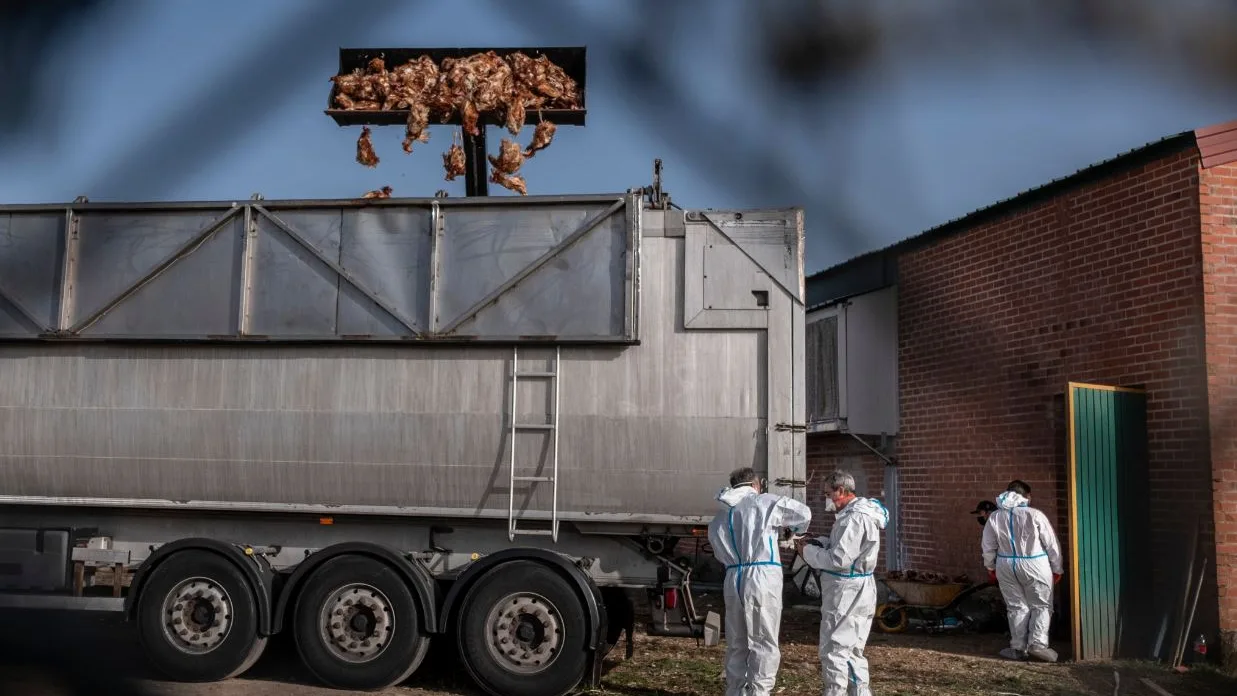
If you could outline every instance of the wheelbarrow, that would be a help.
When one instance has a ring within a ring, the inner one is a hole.
[[[874,627],[881,633],[900,633],[905,631],[913,621],[920,624],[930,633],[935,633],[973,629],[977,620],[958,609],[963,602],[977,592],[991,586],[991,582],[967,586],[961,583],[930,583],[911,580],[881,580],[899,599],[889,601],[878,606],[874,618]]]

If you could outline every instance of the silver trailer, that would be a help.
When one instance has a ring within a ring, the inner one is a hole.
[[[561,197],[233,202],[0,206],[0,597],[8,606],[107,609],[128,612],[153,663],[176,680],[217,680],[240,674],[259,657],[269,635],[291,630],[307,667],[326,683],[342,688],[382,688],[413,674],[432,640],[454,640],[466,669],[490,694],[559,694],[599,677],[602,658],[633,620],[628,590],[645,590],[653,602],[654,632],[700,636],[704,626],[691,601],[691,570],[673,551],[678,541],[699,536],[716,511],[715,495],[730,470],[749,465],[766,474],[773,491],[803,499],[805,429],[803,223],[801,210],[683,211],[653,188],[623,194]]]

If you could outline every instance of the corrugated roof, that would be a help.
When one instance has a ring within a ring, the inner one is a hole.
[[[1189,145],[1195,145],[1199,148],[1204,168],[1237,161],[1237,120],[1226,123],[1175,134],[1127,151],[1036,187],[1027,190],[931,228],[894,244],[862,254],[811,275],[806,281],[820,283],[832,276],[843,274],[849,269],[877,256],[893,255],[926,245],[1046,199],[1084,183],[1098,180],[1135,165],[1158,158]],[[814,298],[817,303],[827,303],[845,298],[841,288],[825,294],[833,296]],[[887,284],[897,279],[887,277],[883,282]],[[851,295],[877,288],[865,288]],[[809,285],[808,294],[812,300],[812,290]]]

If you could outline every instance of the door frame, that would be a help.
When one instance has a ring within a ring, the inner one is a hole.
[[[1075,660],[1079,659],[1082,642],[1081,592],[1079,568],[1078,519],[1077,492],[1077,442],[1075,428],[1076,414],[1075,389],[1139,394],[1146,397],[1148,391],[1144,388],[1124,387],[1090,383],[1069,381],[1067,385],[1066,396],[1066,411],[1068,446],[1067,480],[1070,533],[1070,566],[1071,645]]]

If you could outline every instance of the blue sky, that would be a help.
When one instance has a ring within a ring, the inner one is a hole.
[[[804,206],[807,210],[809,271],[817,270],[1165,135],[1237,117],[1237,95],[1190,84],[1167,70],[1094,51],[1058,52],[1047,62],[993,42],[972,48],[976,59],[962,62],[889,55],[860,80],[808,118],[787,126],[748,104],[763,79],[747,65],[743,49],[749,18],[736,2],[692,3],[689,29],[655,50],[694,98],[720,115],[734,112],[734,131],[752,147],[777,154],[800,186],[794,190],[745,186],[677,143],[682,126],[654,104],[636,103],[617,78],[618,63],[601,46],[605,33],[647,22],[621,0],[563,2],[589,20],[590,27],[532,26],[482,0],[427,1],[359,0],[346,18],[300,36],[293,56],[280,63],[283,86],[250,94],[242,102],[191,106],[210,85],[234,73],[281,30],[321,7],[325,0],[130,0],[69,33],[53,61],[68,100],[48,111],[39,133],[0,152],[0,203],[66,201],[83,194],[94,200],[240,199],[259,191],[268,198],[352,197],[389,183],[397,196],[426,196],[441,188],[462,196],[463,182],[443,182],[440,155],[450,141],[449,128],[434,128],[431,141],[407,157],[399,150],[400,128],[379,129],[374,136],[383,163],[374,171],[354,164],[356,129],[341,129],[322,113],[340,46],[589,45],[589,126],[561,128],[553,146],[523,167],[532,194],[616,192],[649,183],[653,158],[664,158],[667,187],[684,207]],[[853,227],[839,230],[831,213],[843,200]],[[491,129],[492,150],[501,136]]]

